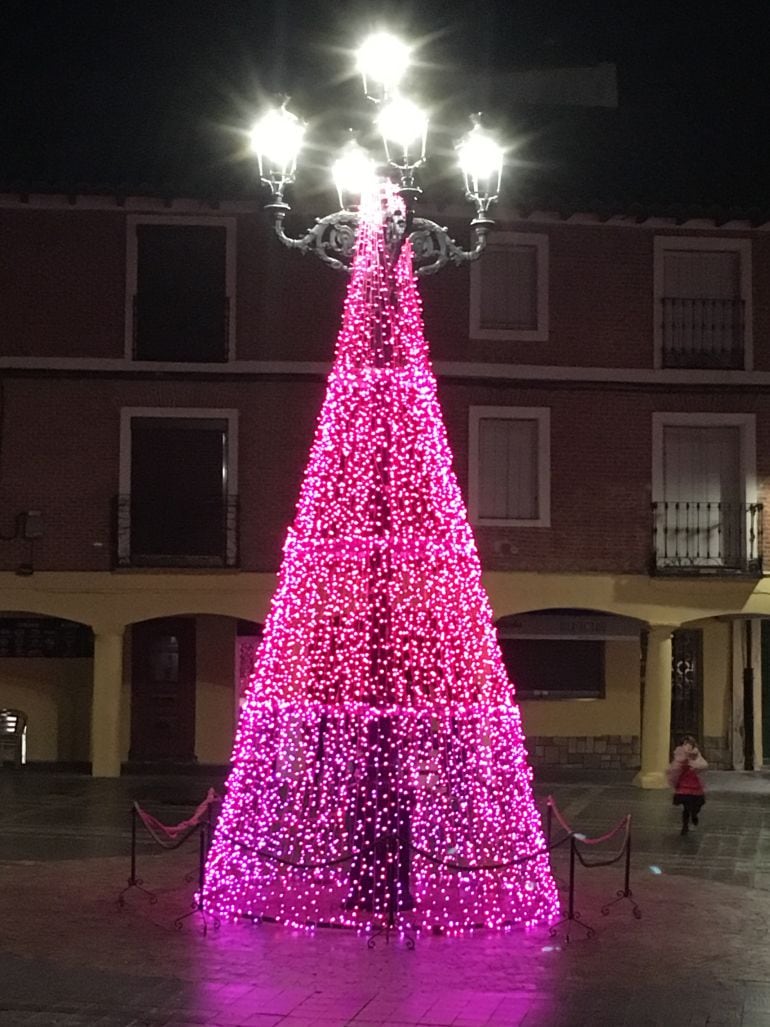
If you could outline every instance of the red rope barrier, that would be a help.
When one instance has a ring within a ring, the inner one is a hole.
[[[589,845],[595,845],[600,844],[609,840],[616,834],[625,829],[627,835],[628,824],[630,820],[630,815],[625,815],[617,825],[605,834],[596,838],[589,839],[587,838],[580,838],[576,839],[582,844]]]
[[[630,821],[630,815],[626,814],[615,827],[603,835],[595,838],[576,837],[581,844],[590,845],[596,845],[607,841],[625,827],[627,835]],[[550,807],[558,823],[566,833],[575,835],[576,833],[572,827],[567,823],[557,805],[553,795],[547,796],[547,803]]]

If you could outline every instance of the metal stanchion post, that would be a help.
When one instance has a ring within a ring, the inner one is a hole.
[[[131,811],[131,839],[130,862],[130,875],[127,882],[127,886],[121,891],[116,901],[119,908],[124,908],[125,904],[125,895],[130,889],[135,888],[142,892],[148,897],[151,904],[157,903],[157,897],[154,893],[143,887],[143,880],[137,877],[136,871],[137,819],[136,807],[132,806]]]
[[[612,900],[601,908],[602,915],[608,915],[612,906],[621,901],[626,900],[630,902],[632,907],[632,915],[637,919],[641,919],[642,915],[642,911],[634,899],[630,886],[631,840],[631,818],[629,814],[627,826],[627,834],[625,846],[624,887],[616,893],[616,898]]]
[[[197,913],[201,915],[204,938],[208,932],[208,915],[205,910],[203,900],[203,893],[205,881],[205,866],[208,847],[208,834],[206,820],[200,823],[198,831],[199,841],[198,891],[194,898],[189,911],[176,919],[173,924],[177,930],[181,930],[185,919]],[[217,917],[213,916],[213,926],[216,931],[220,928],[220,922]]]
[[[566,925],[565,934],[565,942],[569,943],[572,924],[576,924],[584,930],[587,938],[593,937],[595,933],[594,929],[583,921],[580,913],[575,910],[575,904],[574,900],[575,888],[576,842],[574,834],[570,835],[570,854],[568,900],[568,915],[549,928],[550,936],[555,937],[560,926]]]
[[[549,795],[547,799],[546,814],[546,840],[549,862],[554,880],[557,886],[561,890],[565,890],[567,886],[566,882],[558,875],[553,872],[553,867],[551,855],[552,833],[553,833],[554,801],[553,796]]]

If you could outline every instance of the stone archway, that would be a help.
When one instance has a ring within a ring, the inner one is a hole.
[[[0,615],[0,706],[22,711],[27,717],[26,754],[27,762],[85,770],[90,760],[91,687],[93,668],[93,633],[88,625],[72,620],[21,610],[1,610]]]
[[[497,622],[499,643],[511,678],[516,684],[532,762],[538,767],[554,766],[587,769],[635,769],[640,763],[640,634],[644,622],[601,610],[578,608],[544,608],[500,618]]]
[[[139,621],[127,627],[124,646],[123,693],[127,700],[121,730],[123,751],[131,769],[147,770],[152,765],[188,766],[194,764],[222,767],[229,762],[236,723],[243,671],[244,641],[252,647],[261,630],[261,625],[224,614],[185,612]]]

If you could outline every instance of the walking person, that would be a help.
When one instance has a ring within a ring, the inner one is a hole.
[[[674,790],[673,805],[682,807],[682,820],[681,835],[688,834],[690,824],[697,827],[700,812],[705,802],[705,791],[701,773],[707,769],[708,765],[700,751],[696,739],[691,735],[685,735],[674,751],[668,774],[669,783]]]

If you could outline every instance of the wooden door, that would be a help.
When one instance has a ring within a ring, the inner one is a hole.
[[[162,618],[136,624],[132,628],[132,705],[130,758],[134,760],[187,762],[195,760],[196,637],[195,618]]]

